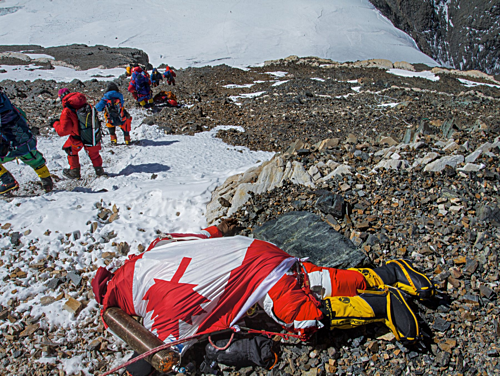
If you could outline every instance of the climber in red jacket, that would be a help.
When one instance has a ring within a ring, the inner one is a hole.
[[[83,144],[80,135],[78,119],[76,111],[88,103],[84,94],[77,92],[71,93],[66,87],[59,90],[58,95],[63,107],[59,120],[53,121],[53,126],[59,136],[70,136],[63,145],[63,149],[68,155],[68,161],[71,169],[63,169],[63,175],[71,179],[80,179],[80,166],[78,154],[84,148],[91,160],[97,176],[102,176],[106,174],[102,166],[102,159],[99,152],[101,149],[100,141],[96,146],[87,146]]]

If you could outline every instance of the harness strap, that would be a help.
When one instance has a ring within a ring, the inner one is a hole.
[[[321,303],[312,292],[310,288],[310,284],[307,272],[304,267],[302,263],[299,262],[299,270],[294,272],[297,278],[301,284],[301,287],[305,294],[309,297],[316,307],[321,307]]]

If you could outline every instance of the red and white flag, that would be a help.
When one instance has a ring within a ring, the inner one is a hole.
[[[117,305],[130,314],[144,317],[143,325],[165,342],[186,338],[196,334],[204,334],[230,328],[243,317],[249,308],[262,298],[297,260],[271,243],[239,236],[231,237],[175,242],[160,245],[128,261],[117,272],[108,286],[108,293],[115,296],[104,301],[104,311],[108,306]],[[114,294],[110,289],[119,289],[121,294]]]

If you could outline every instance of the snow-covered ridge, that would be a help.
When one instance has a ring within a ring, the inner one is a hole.
[[[415,63],[436,64],[433,60],[419,51],[411,37],[397,29],[366,0],[321,0],[305,3],[298,0],[291,0],[286,2],[261,0],[249,2],[228,2],[223,0],[180,2],[166,2],[162,0],[152,0],[140,3],[131,0],[99,2],[92,0],[85,2],[74,0],[35,1],[31,0],[4,0],[0,5],[0,14],[2,26],[2,43],[8,44],[54,46],[77,43],[91,45],[101,44],[112,47],[135,47],[143,50],[148,54],[153,65],[164,63],[179,67],[225,64],[242,67],[261,63],[266,60],[282,58],[294,54],[301,56],[316,56],[341,61],[352,61],[378,58]]]

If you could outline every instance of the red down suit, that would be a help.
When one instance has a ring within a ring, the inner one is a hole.
[[[217,227],[212,226],[197,234],[170,234],[169,238],[156,239],[144,253],[132,256],[118,269],[108,284],[102,303],[102,313],[109,307],[118,306],[128,314],[143,317],[143,325],[163,341],[167,342],[234,327],[253,305],[260,302],[268,314],[289,331],[306,334],[321,328],[322,313],[317,306],[317,299],[329,294],[356,295],[358,288],[366,288],[366,282],[359,272],[319,267],[291,256],[271,243],[242,236],[224,237]],[[311,287],[321,293],[307,293],[303,287],[303,277],[311,281]],[[190,343],[186,343],[177,347],[182,352]]]
[[[63,97],[62,100],[63,109],[59,121],[54,122],[54,127],[58,135],[62,137],[66,136],[70,136],[63,145],[63,150],[65,150],[68,155],[68,161],[71,169],[80,168],[78,153],[84,148],[91,160],[94,167],[102,167],[102,159],[99,153],[101,149],[101,145],[100,143],[93,147],[84,146],[79,136],[78,118],[75,112],[77,110],[84,106],[87,102],[85,95],[78,92],[73,92]]]

